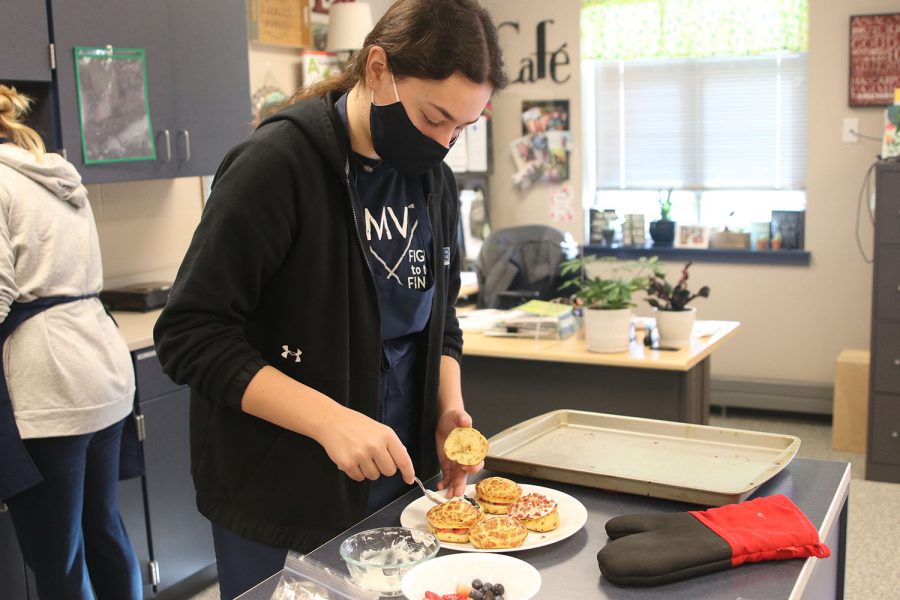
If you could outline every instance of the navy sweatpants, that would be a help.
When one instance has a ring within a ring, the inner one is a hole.
[[[141,600],[142,586],[138,562],[125,530],[116,502],[123,420],[98,432],[81,435],[23,440],[27,449],[43,478],[43,482],[6,500],[22,553],[27,564],[35,574],[38,594],[42,599],[93,600],[95,592],[97,600]]]

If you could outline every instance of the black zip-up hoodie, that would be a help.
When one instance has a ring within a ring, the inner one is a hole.
[[[176,382],[191,387],[191,463],[199,511],[212,521],[244,537],[267,545],[308,551],[360,520],[365,514],[369,483],[356,483],[339,470],[316,441],[241,412],[241,400],[247,385],[262,366],[271,366],[359,412],[377,419],[378,385],[381,363],[379,312],[373,274],[363,244],[362,218],[357,212],[349,174],[347,134],[334,107],[335,95],[301,101],[266,120],[251,136],[228,153],[217,172],[209,200],[153,334],[164,371]],[[437,421],[437,395],[440,355],[461,359],[462,339],[454,309],[459,287],[459,260],[457,244],[458,200],[453,175],[443,163],[422,177],[434,238],[435,295],[427,333],[427,367],[421,379],[423,401],[421,430],[422,448],[409,448],[417,474],[424,478],[438,473],[434,434]]]

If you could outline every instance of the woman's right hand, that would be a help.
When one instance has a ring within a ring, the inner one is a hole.
[[[334,411],[322,420],[314,438],[326,451],[329,457],[337,467],[355,481],[374,480],[383,475],[392,476],[399,470],[404,481],[409,484],[413,484],[414,472],[412,461],[406,449],[394,431],[389,427],[374,420],[359,412],[337,404]]]

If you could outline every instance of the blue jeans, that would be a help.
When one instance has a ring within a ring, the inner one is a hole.
[[[28,452],[43,477],[43,482],[6,500],[24,559],[35,575],[38,594],[42,599],[93,600],[95,593],[97,600],[141,600],[143,591],[138,562],[129,540],[116,504],[116,495],[119,476],[119,458],[124,420],[95,433],[51,438],[36,438],[24,440]]]
[[[212,522],[212,528],[217,565],[220,594],[221,600],[232,600],[276,573],[282,570],[289,550],[261,544],[242,537]]]

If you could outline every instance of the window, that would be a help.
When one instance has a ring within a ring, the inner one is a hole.
[[[807,98],[806,67],[807,10],[806,0],[585,0],[582,15],[582,77],[588,187],[597,193],[585,202],[597,208],[613,208],[619,213],[645,213],[649,219],[658,217],[657,191],[673,189],[674,220],[736,228],[771,219],[771,210],[804,210],[805,201],[806,123]]]

